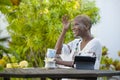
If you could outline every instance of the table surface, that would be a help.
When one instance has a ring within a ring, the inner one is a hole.
[[[4,71],[0,72],[0,77],[9,77],[24,78],[33,78],[42,77],[46,77],[61,78],[74,78],[89,77],[99,77],[108,76],[106,77],[113,76],[120,76],[120,71],[115,71],[101,70],[84,70],[70,69],[51,69],[37,68],[28,68],[24,69],[16,68],[11,69],[13,68],[9,69],[5,69]]]

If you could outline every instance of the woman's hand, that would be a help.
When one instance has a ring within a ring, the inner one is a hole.
[[[54,61],[56,61],[56,64],[61,64],[61,61],[63,60],[55,58]]]
[[[64,15],[62,18],[63,30],[68,30],[70,25],[69,18],[67,15]]]

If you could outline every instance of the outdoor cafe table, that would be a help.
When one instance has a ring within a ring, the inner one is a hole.
[[[0,72],[0,77],[3,77],[4,79],[5,80],[10,80],[10,78],[39,78],[43,79],[48,78],[56,79],[65,78],[75,78],[79,79],[84,77],[84,78],[86,77],[90,79],[90,78],[99,77],[107,77],[116,76],[120,76],[120,71],[116,71],[104,70],[79,70],[75,69],[71,68],[73,69],[67,69],[69,68],[65,69],[61,68],[63,69],[57,68],[59,69],[55,68],[57,69],[53,69],[37,68],[25,68],[27,69],[13,68],[14,69],[10,68],[12,69],[8,68],[10,69],[5,69],[5,70]]]

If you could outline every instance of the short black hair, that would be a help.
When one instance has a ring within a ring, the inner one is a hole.
[[[77,16],[76,16],[74,20],[77,20],[78,22],[82,22],[84,25],[89,27],[90,30],[92,26],[92,22],[89,16],[85,15],[79,15]]]

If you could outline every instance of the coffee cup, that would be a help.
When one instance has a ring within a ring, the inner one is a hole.
[[[56,51],[57,50],[53,49],[48,48],[47,51],[46,57],[49,58],[55,58],[56,52]]]

